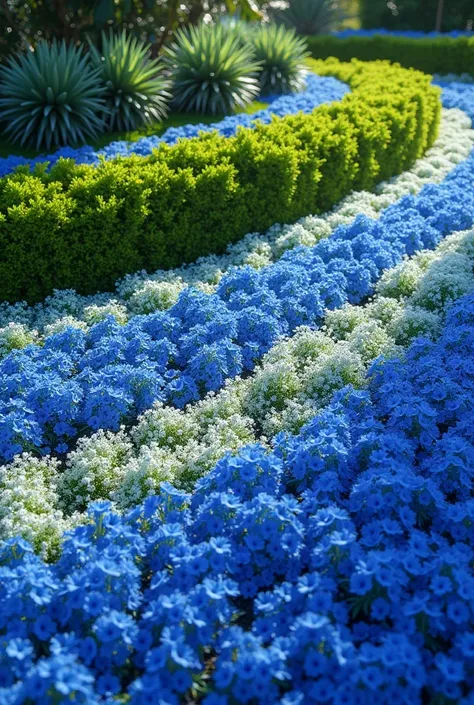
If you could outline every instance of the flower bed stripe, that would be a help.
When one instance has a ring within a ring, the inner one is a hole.
[[[112,514],[108,503],[95,503],[90,510],[92,524],[77,529],[66,541],[60,561],[54,566],[45,565],[22,540],[14,539],[0,547],[0,599],[5,607],[0,614],[4,684],[1,694],[6,705],[34,699],[40,691],[59,702],[64,696],[89,705],[103,701],[102,695],[128,694],[131,705],[143,705],[158,696],[172,704],[192,696],[193,681],[205,683],[204,705],[247,703],[250,697],[257,705],[301,703],[319,698],[332,705],[375,697],[383,705],[401,697],[411,704],[445,699],[464,705],[470,688],[473,617],[470,601],[472,581],[472,464],[474,296],[462,298],[450,311],[439,342],[415,341],[403,361],[380,362],[371,370],[370,392],[343,391],[296,437],[281,437],[273,455],[256,448],[217,466],[192,497],[164,485],[161,497],[152,498],[124,518]],[[213,653],[212,670],[206,657]]]
[[[366,370],[378,355],[396,356],[420,334],[436,340],[443,328],[446,312],[454,301],[474,287],[474,230],[449,235],[434,251],[419,253],[383,275],[377,286],[374,301],[362,307],[348,305],[338,310],[327,312],[325,333],[306,328],[299,329],[292,338],[279,342],[266,356],[250,378],[230,382],[220,393],[182,411],[160,406],[144,414],[128,434],[123,429],[116,434],[101,432],[80,440],[77,447],[61,464],[50,458],[41,459],[25,454],[0,470],[0,538],[22,535],[47,554],[56,551],[63,532],[71,525],[85,520],[84,509],[93,500],[112,499],[123,509],[135,506],[151,492],[157,492],[163,480],[188,489],[230,451],[235,452],[256,441],[264,444],[282,430],[297,431],[326,404],[334,393],[350,382],[356,388],[364,387]]]
[[[57,452],[65,452],[78,433],[101,428],[117,429],[122,422],[130,422],[157,401],[164,401],[180,408],[221,387],[226,380],[251,369],[282,335],[287,335],[301,325],[320,326],[326,310],[341,307],[345,302],[358,303],[370,295],[383,270],[394,266],[407,254],[433,247],[450,232],[471,227],[474,220],[474,157],[473,153],[440,184],[425,186],[417,197],[407,196],[386,210],[377,222],[359,215],[351,225],[338,228],[332,237],[321,241],[314,248],[301,248],[287,253],[275,264],[258,271],[247,268],[237,269],[222,277],[215,294],[209,295],[191,289],[185,290],[170,311],[136,317],[122,327],[112,318],[96,325],[87,333],[73,328],[49,337],[43,349],[33,345],[11,353],[0,363],[1,389],[0,453],[7,461],[17,453],[35,446],[44,453],[54,447]]]
[[[462,110],[474,121],[474,85],[470,83],[466,83],[455,81],[451,81],[447,83],[441,78],[436,81],[436,84],[443,88],[443,105],[447,108],[458,108]]]
[[[453,167],[468,156],[474,144],[474,132],[469,119],[460,111],[443,109],[439,135],[433,147],[407,171],[387,182],[379,184],[373,193],[363,191],[350,194],[331,212],[318,216],[309,216],[294,225],[277,225],[262,235],[251,233],[234,245],[230,246],[226,255],[201,258],[197,263],[169,271],[160,270],[151,276],[141,272],[128,276],[118,284],[115,295],[106,294],[84,297],[72,291],[58,291],[44,302],[31,307],[24,303],[0,305],[0,345],[0,358],[12,349],[23,347],[33,342],[39,343],[54,332],[59,332],[69,325],[86,330],[110,314],[122,324],[135,315],[168,309],[176,301],[181,290],[189,284],[211,293],[222,276],[230,267],[248,264],[257,269],[277,261],[285,251],[301,245],[313,245],[322,238],[329,236],[340,224],[348,224],[359,213],[375,219],[386,208],[404,195],[417,193],[424,184],[441,182]]]

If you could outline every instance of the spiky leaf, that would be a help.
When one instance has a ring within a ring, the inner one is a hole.
[[[265,96],[271,94],[283,94],[303,90],[305,83],[305,78],[307,71],[303,62],[308,55],[306,42],[302,38],[297,36],[293,29],[288,29],[282,25],[269,24],[262,25],[255,31],[249,34],[248,41],[253,50],[255,58],[260,64],[260,70],[258,76],[261,94]]]
[[[5,125],[4,134],[13,142],[39,149],[81,143],[94,138],[103,130],[104,124],[101,115],[105,106],[99,72],[91,66],[88,59],[79,48],[55,41],[50,44],[40,40],[34,50],[8,59],[5,65],[0,66],[0,122]]]
[[[174,103],[176,108],[180,110],[214,114],[229,114],[245,108],[255,98],[259,91],[259,86],[256,77],[260,65],[255,61],[251,48],[246,44],[242,45],[238,35],[228,27],[202,24],[178,30],[172,45],[166,51],[172,74]]]
[[[109,130],[133,130],[144,124],[150,124],[161,120],[166,116],[169,97],[169,82],[163,75],[161,61],[149,57],[149,45],[124,31],[118,35],[102,33],[102,49],[100,53],[90,42],[92,62],[99,71],[104,83],[107,103],[106,121]]]

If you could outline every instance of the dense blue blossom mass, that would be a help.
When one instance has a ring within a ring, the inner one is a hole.
[[[306,79],[306,89],[300,93],[287,95],[262,97],[260,101],[270,103],[269,107],[252,114],[244,113],[226,117],[218,122],[210,124],[200,123],[168,128],[161,137],[153,136],[143,137],[133,142],[122,140],[112,142],[98,151],[87,145],[78,148],[64,147],[50,155],[41,155],[33,159],[12,155],[6,158],[0,158],[0,177],[9,173],[19,166],[29,164],[33,167],[35,164],[47,161],[51,166],[61,158],[73,158],[77,163],[97,164],[101,155],[107,159],[132,154],[147,156],[161,143],[174,144],[181,138],[190,138],[198,136],[200,132],[208,132],[214,130],[227,137],[234,135],[239,127],[252,127],[256,120],[265,124],[271,122],[272,116],[281,117],[299,112],[310,113],[321,104],[340,100],[350,90],[346,84],[332,77],[322,77],[309,73]]]
[[[444,107],[449,108],[458,108],[464,111],[474,121],[474,83],[466,83],[445,81],[441,77],[433,82],[443,88],[442,98]]]
[[[471,493],[474,448],[472,441],[474,385],[474,296],[467,296],[451,308],[443,335],[436,344],[417,338],[402,361],[377,361],[371,369],[369,391],[359,392],[345,387],[298,436],[280,435],[271,454],[256,444],[222,460],[190,496],[165,484],[160,494],[122,518],[113,513],[108,502],[96,502],[90,506],[91,523],[70,533],[58,564],[46,566],[20,538],[7,541],[0,550],[0,626],[3,647],[0,658],[1,703],[112,703],[114,694],[128,692],[134,705],[156,702],[177,704],[197,676],[210,691],[203,704],[257,703],[289,705],[311,702],[352,705],[370,700],[378,704],[440,702],[471,704],[474,681],[474,575],[472,566],[473,508]],[[238,618],[246,604],[244,624]]]

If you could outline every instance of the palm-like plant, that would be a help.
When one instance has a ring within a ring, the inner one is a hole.
[[[295,29],[298,34],[307,35],[326,34],[338,28],[348,16],[341,6],[339,0],[289,0],[289,4],[286,8],[273,13],[273,17],[276,22]]]
[[[256,30],[250,33],[248,41],[260,66],[258,77],[260,85],[260,91],[262,95],[275,94],[281,94],[298,91],[304,88],[306,72],[304,61],[309,54],[304,39],[297,36],[294,30],[273,23],[266,25],[262,25]]]
[[[105,85],[105,94],[107,102],[107,109],[105,115],[107,125],[110,130],[133,130],[143,124],[149,124],[163,119],[166,115],[169,98],[169,81],[164,77],[161,62],[157,59],[150,58],[149,51],[150,46],[124,31],[118,35],[102,33],[102,51],[100,52],[89,42],[93,64],[100,71],[100,75]]]
[[[255,60],[251,47],[241,42],[238,32],[221,25],[210,25],[202,24],[178,30],[174,42],[165,50],[172,73],[174,103],[177,109],[181,110],[215,114],[228,114],[244,108],[255,98],[259,91],[259,86],[256,76],[259,70],[259,64]]]
[[[5,124],[4,134],[13,142],[40,149],[80,143],[97,136],[103,130],[103,119],[101,115],[105,106],[103,90],[98,71],[92,67],[80,48],[54,41],[50,44],[40,40],[34,50],[8,59],[5,65],[0,66],[0,122]]]

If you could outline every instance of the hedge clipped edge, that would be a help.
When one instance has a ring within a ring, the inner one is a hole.
[[[142,269],[171,268],[210,253],[218,253],[250,231],[263,231],[276,222],[292,222],[305,215],[326,211],[352,190],[368,189],[411,166],[435,141],[440,115],[439,89],[431,86],[429,76],[382,62],[367,64],[356,61],[346,64],[333,60],[312,63],[321,75],[332,75],[349,83],[353,91],[337,103],[321,106],[309,115],[299,114],[276,119],[270,124],[242,130],[230,139],[211,133],[170,146],[163,145],[149,157],[132,156],[102,163],[99,167],[79,165],[70,160],[62,160],[47,173],[39,167],[32,174],[25,168],[0,180],[0,300],[36,302],[57,288],[73,288],[82,294],[111,288],[118,277]]]
[[[383,35],[370,36],[354,36],[341,38],[329,35],[306,37],[310,52],[314,58],[323,59],[330,57],[335,57],[342,61],[350,61],[353,57],[364,61],[387,60],[398,63],[407,68],[411,67],[428,73],[453,74],[469,73],[474,77],[474,37],[435,37],[413,38]]]

